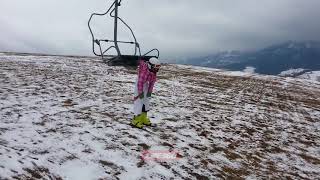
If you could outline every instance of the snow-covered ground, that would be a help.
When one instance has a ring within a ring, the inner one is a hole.
[[[256,68],[249,66],[247,66],[243,71],[248,73],[252,73],[250,74],[254,73]]]
[[[284,71],[282,71],[279,75],[279,76],[288,77],[294,77],[299,74],[304,73],[306,70],[302,68],[297,68],[299,69],[291,69]]]
[[[119,67],[110,67],[94,59],[86,58],[50,56],[21,56],[0,54],[0,179],[68,179],[72,180],[109,179],[270,179],[315,179],[320,177],[320,83],[298,79],[223,71],[197,68],[189,66],[166,65],[162,68],[152,101],[151,121],[158,126],[147,131],[132,128],[128,123],[132,117],[131,108],[134,82],[136,77],[136,71]],[[143,160],[143,154],[145,150],[175,152],[177,158],[169,160]]]
[[[320,71],[312,71],[305,69],[300,68],[296,69],[291,69],[284,71],[279,74],[279,76],[286,77],[293,77],[307,80],[320,82]]]
[[[307,72],[299,76],[298,77],[298,78],[312,80],[312,81],[316,81],[320,82],[320,71],[309,71],[311,72]]]

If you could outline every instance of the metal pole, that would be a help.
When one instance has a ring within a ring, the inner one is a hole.
[[[117,27],[118,23],[117,25],[118,19],[118,8],[119,4],[118,0],[115,0],[115,9],[114,14],[115,12],[114,23],[114,42],[116,50],[118,54],[118,56],[121,56],[121,53],[118,45],[117,36],[117,32],[118,34],[117,29]]]

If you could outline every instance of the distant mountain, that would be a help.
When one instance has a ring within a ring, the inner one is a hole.
[[[210,55],[203,57],[192,58],[187,60],[186,63],[199,66],[211,67],[218,68],[222,68],[232,64],[239,63],[237,62],[241,61],[241,57],[243,54],[242,52],[238,51],[222,51],[224,52],[219,52],[215,54]]]
[[[287,42],[271,46],[261,50],[250,52],[240,52],[238,51],[222,52],[212,55],[205,57],[195,58],[189,59],[186,63],[190,64],[216,68],[220,68],[232,70],[242,70],[247,67],[251,67],[255,68],[255,72],[265,74],[277,75],[286,70],[291,69],[297,69],[299,68],[311,70],[320,70],[320,42],[311,41],[298,42],[294,41]]]

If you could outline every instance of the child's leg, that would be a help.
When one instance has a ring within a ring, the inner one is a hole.
[[[132,121],[131,120],[131,124],[135,126],[135,127],[142,128],[143,128],[143,115],[142,111],[143,107],[142,108],[143,104],[141,99],[137,99],[136,101],[135,99],[134,106],[134,117]]]
[[[145,95],[143,99],[142,114],[141,113],[142,118],[141,116],[143,123],[143,124],[147,125],[151,125],[150,119],[148,117],[147,113],[150,109],[149,104],[149,99],[151,99],[147,97],[148,84],[146,83],[144,87],[144,95]]]
[[[134,115],[137,116],[141,114],[142,112],[143,100],[140,99],[140,98],[136,98],[138,99],[134,100],[133,109]],[[139,96],[138,89],[138,81],[136,80],[135,84],[134,93],[134,97],[135,97]]]
[[[135,100],[134,99],[133,107],[134,117],[132,121],[131,122],[133,125],[139,128],[142,128],[143,127],[142,116],[143,101],[139,98]],[[137,97],[139,95],[138,92],[137,82],[136,81],[134,92],[134,97]]]
[[[143,105],[142,110],[141,118],[144,125],[149,125],[147,126],[151,125],[150,119],[148,117],[147,112],[148,112],[145,107],[147,106]]]
[[[149,84],[150,83],[145,83],[144,86],[144,95],[143,102],[144,108],[144,112],[148,112],[150,110],[149,103],[149,99],[151,99],[147,97],[148,90]]]
[[[134,106],[133,111],[134,109],[134,115],[137,116],[141,114],[142,112],[143,105],[142,100],[138,99],[134,101]]]
[[[150,109],[149,101],[151,101],[149,99],[151,98],[146,97],[143,99],[143,103],[145,112],[148,112]]]
[[[142,112],[146,113],[144,112],[147,112],[144,104],[143,103]]]

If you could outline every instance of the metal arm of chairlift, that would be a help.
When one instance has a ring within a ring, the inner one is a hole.
[[[104,13],[98,14],[100,13],[93,13],[90,17],[88,22],[88,26],[91,34],[92,40],[92,49],[93,53],[97,56],[100,56],[103,60],[107,59],[108,63],[112,61],[124,61],[135,60],[140,58],[143,57],[148,60],[152,57],[156,57],[158,58],[160,53],[158,49],[153,49],[141,56],[141,53],[140,46],[130,26],[122,19],[118,16],[119,12],[118,10],[122,0],[114,0],[114,1],[107,11]],[[110,17],[114,18],[114,38],[113,40],[103,39],[95,39],[92,29],[90,25],[93,16],[104,16],[108,14],[110,11]],[[118,20],[119,20],[130,30],[131,34],[134,39],[134,42],[130,41],[119,41],[118,38]],[[134,44],[135,46],[135,50],[134,55],[122,55],[121,51],[119,47],[118,43],[123,43]],[[115,45],[110,46],[105,50],[103,52],[101,42],[106,42],[106,43],[110,42],[114,44]],[[112,48],[116,49],[117,55],[118,56],[110,55],[104,55]],[[95,50],[95,46],[96,44],[99,46],[100,54],[98,54]],[[156,51],[158,55],[152,56],[147,56],[149,53]],[[137,57],[137,51],[139,51],[139,55]],[[112,57],[108,59],[103,56],[110,57]]]

